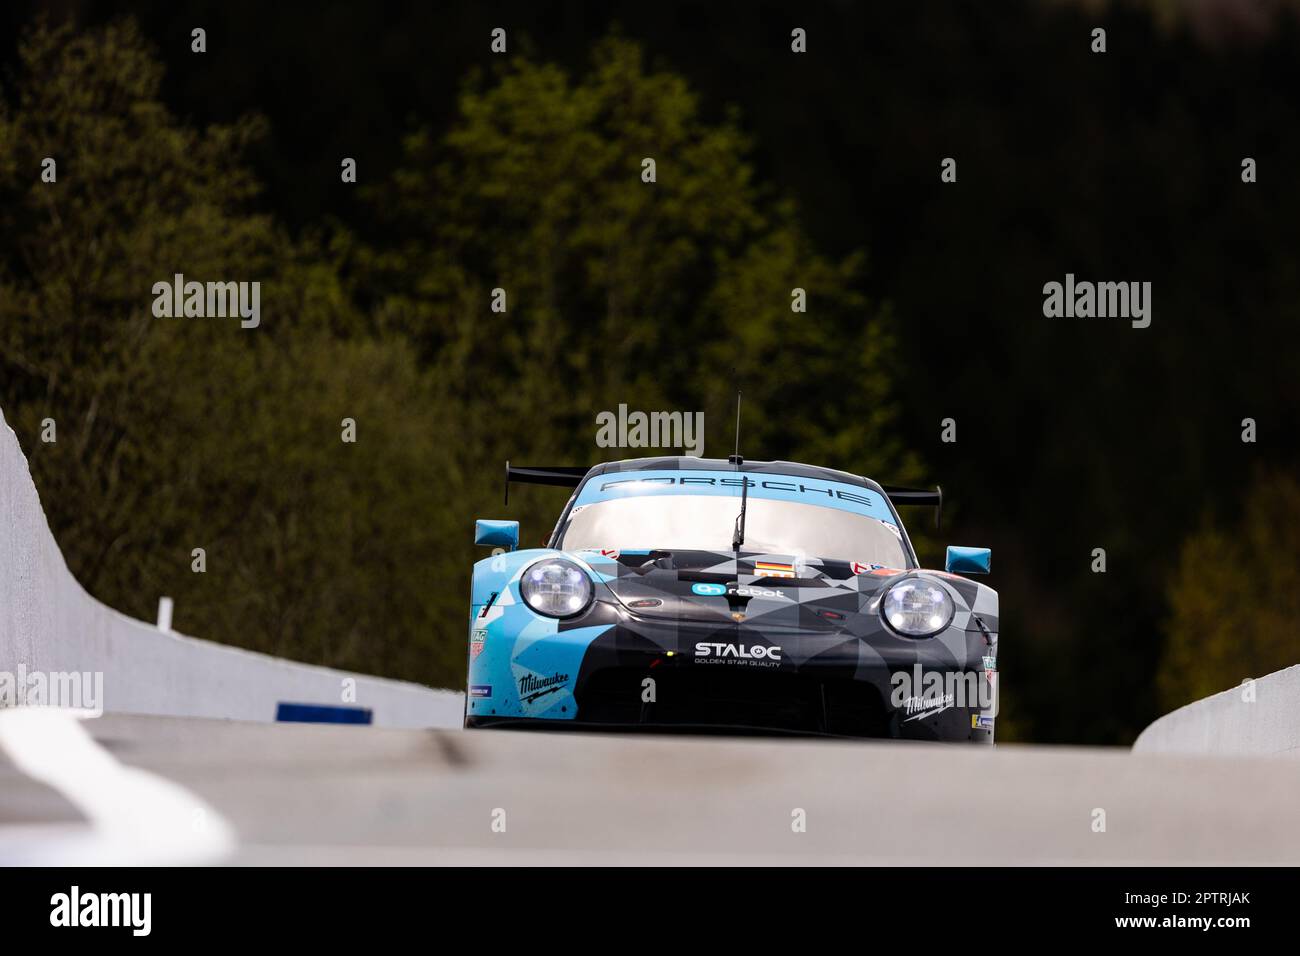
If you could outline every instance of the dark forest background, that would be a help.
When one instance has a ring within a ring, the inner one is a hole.
[[[745,455],[808,460],[889,481],[942,483],[948,500],[943,532],[922,541],[922,559],[941,564],[944,543],[990,545],[1003,609],[1001,739],[1124,744],[1160,712],[1300,660],[1300,487],[1295,480],[1300,353],[1300,22],[1292,3],[1165,2],[437,4],[9,3],[0,14],[0,405],[27,452],[53,528],[75,574],[99,599],[148,619],[160,594],[174,595],[178,630],[288,656],[453,687],[462,680],[472,519],[521,517],[528,543],[548,532],[565,492],[526,487],[501,506],[502,463],[577,464],[620,455],[594,446],[595,413],[617,407],[704,410],[709,454],[729,449],[734,382],[746,386]],[[152,284],[178,271],[193,279],[262,281],[262,328],[244,332],[234,320],[152,318]],[[1082,279],[1153,282],[1153,324],[1042,317],[1042,286],[1070,272]],[[790,312],[791,288],[808,290],[808,313]],[[507,29],[508,53],[489,52],[492,28]],[[357,159],[358,183],[340,182],[342,158]],[[942,158],[957,159],[957,183],[940,182]],[[791,53],[792,28],[807,30],[808,53]],[[58,160],[57,183],[39,180],[45,156]],[[192,28],[207,30],[207,53],[191,53]],[[508,313],[489,310],[496,286],[507,289]],[[356,419],[357,443],[339,440],[343,417]],[[645,156],[656,158],[658,182],[640,181]],[[1242,182],[1242,158],[1257,160],[1258,182]],[[1090,51],[1095,27],[1107,30],[1107,53]],[[191,572],[194,547],[207,550],[207,572]],[[955,418],[957,442],[941,442],[942,419]],[[43,419],[56,420],[57,442],[41,441]]]

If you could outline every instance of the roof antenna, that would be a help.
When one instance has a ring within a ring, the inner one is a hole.
[[[739,434],[741,415],[741,406],[742,392],[738,387],[737,391],[736,412],[735,439],[735,454],[729,458],[729,462],[733,463],[738,471],[744,459],[740,456],[739,449]]]

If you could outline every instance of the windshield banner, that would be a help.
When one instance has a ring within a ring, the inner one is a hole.
[[[738,473],[733,471],[673,470],[605,473],[589,478],[583,486],[574,505],[581,506],[629,497],[668,495],[711,495],[741,499],[743,483],[747,483],[749,496],[835,508],[874,518],[893,525],[898,524],[883,495],[860,486],[829,480],[762,473]]]

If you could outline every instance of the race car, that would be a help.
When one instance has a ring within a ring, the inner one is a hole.
[[[662,456],[606,463],[587,468],[507,468],[506,500],[511,481],[567,486],[574,489],[544,548],[520,550],[517,520],[478,520],[474,541],[495,551],[473,566],[465,727],[527,727],[775,733],[993,743],[996,711],[998,595],[965,575],[990,571],[988,548],[948,547],[945,572],[922,569],[895,505],[942,505],[942,490],[891,488],[846,472],[785,461],[748,461]]]

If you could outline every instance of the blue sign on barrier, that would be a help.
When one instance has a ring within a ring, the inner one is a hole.
[[[372,723],[372,711],[366,708],[343,706],[289,703],[281,702],[277,706],[276,721],[283,722],[335,723],[368,725]]]

